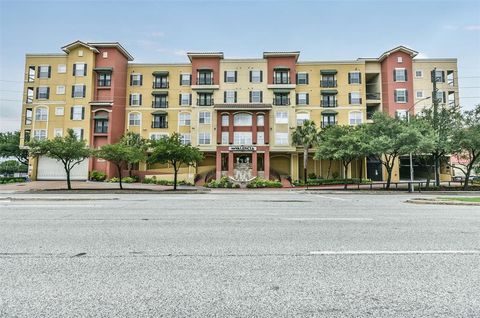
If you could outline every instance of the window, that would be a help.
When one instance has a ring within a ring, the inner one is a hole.
[[[222,132],[221,137],[222,138],[221,141],[222,144],[228,144],[229,142],[229,132]]]
[[[167,108],[168,106],[168,102],[167,95],[156,95],[153,97],[152,106],[154,108]]]
[[[134,94],[130,94],[130,100],[129,104],[132,106],[138,106],[142,105],[142,95],[138,93],[132,93]]]
[[[424,96],[423,91],[419,90],[417,90],[416,93],[416,98],[418,99],[422,99]]]
[[[301,126],[305,123],[304,122],[310,119],[309,113],[298,113],[296,114],[297,126]]]
[[[99,119],[95,119],[94,122],[94,132],[97,133],[108,133],[108,119],[106,118],[103,118]]]
[[[337,121],[336,120],[336,115],[334,114],[322,114],[322,121],[321,125],[323,129],[324,128],[328,126],[335,125],[336,125]]]
[[[152,128],[168,128],[167,114],[154,114],[153,117]]]
[[[54,131],[54,137],[62,137],[63,135],[63,129],[61,128],[55,128]]]
[[[407,110],[397,110],[396,113],[396,118],[403,120],[406,120],[408,116],[408,114]]]
[[[198,137],[199,141],[198,143],[201,145],[207,145],[211,143],[210,134],[209,132],[200,132]]]
[[[437,83],[438,82],[443,82],[441,83],[445,82],[445,75],[444,71],[440,70],[435,70],[435,75]]]
[[[403,57],[399,56],[397,58],[397,62],[399,63],[403,63]]]
[[[439,104],[440,103],[445,103],[445,92],[441,91],[437,91],[436,94],[436,98]]]
[[[42,87],[37,87],[37,99],[49,99],[49,87],[41,86]]]
[[[100,87],[110,87],[111,85],[111,74],[109,73],[101,73],[97,75],[98,85]]]
[[[129,125],[132,126],[140,126],[141,124],[141,115],[142,114],[134,112],[136,113],[130,113],[129,116]]]
[[[213,98],[213,94],[209,93],[198,93],[197,105],[200,106],[209,106],[213,105],[214,101]]]
[[[237,81],[237,71],[225,71],[224,74],[224,82],[227,83],[233,83]]]
[[[276,121],[275,119],[276,124],[288,124],[288,112],[276,112]]]
[[[264,126],[265,118],[266,117],[262,114],[258,114],[260,115],[257,115],[257,126]]]
[[[197,74],[197,85],[212,85],[213,83],[213,72],[211,71],[199,71]]]
[[[84,107],[80,106],[73,106],[71,109],[71,120],[83,120],[84,118]]]
[[[160,140],[166,138],[168,138],[168,133],[151,133],[150,135],[150,139],[153,140]]]
[[[85,97],[86,89],[86,87],[87,86],[79,84],[81,85],[73,85],[72,88],[72,97],[75,98],[81,98]]]
[[[78,56],[81,57],[83,57],[84,53],[84,51],[83,50],[79,50],[78,52]]]
[[[179,125],[182,126],[190,126],[191,122],[191,117],[190,113],[180,113],[179,116]]]
[[[166,75],[156,75],[158,76],[154,76],[153,88],[156,89],[164,88],[168,88],[169,87],[168,76]]]
[[[335,75],[333,74],[322,74],[322,78],[320,84],[321,87],[335,87],[337,86],[337,82],[335,79]]]
[[[358,125],[362,123],[362,112],[350,112],[349,115],[349,121],[350,125]]]
[[[265,144],[264,136],[264,132],[257,132],[257,144],[261,145]]]
[[[73,75],[76,76],[86,76],[87,69],[87,65],[84,63],[75,63],[73,66]]]
[[[51,74],[51,66],[39,66],[38,69],[38,77],[41,78],[50,78]]]
[[[32,108],[26,108],[25,117],[25,125],[30,125],[32,124],[32,120],[33,112]]]
[[[187,86],[191,85],[191,74],[180,74],[180,85]]]
[[[34,82],[36,73],[35,66],[29,66],[28,73],[28,77],[27,81],[30,82]]]
[[[336,95],[332,94],[322,94],[321,99],[321,106],[324,107],[335,107],[337,106]]]
[[[141,86],[143,81],[143,77],[142,74],[131,74],[130,77],[130,86]]]
[[[64,95],[65,93],[65,86],[61,85],[59,86],[57,86],[56,89],[56,94],[59,95]]]
[[[252,143],[252,132],[234,132],[234,144],[237,145],[251,145]]]
[[[279,105],[283,106],[290,105],[290,102],[289,93],[275,93],[274,95],[274,99],[273,104],[275,105]]]
[[[351,84],[361,84],[361,73],[359,72],[349,72],[348,79],[348,83]]]
[[[252,116],[251,114],[243,113],[239,113],[234,115],[234,126],[251,126],[252,124]]]
[[[251,91],[250,94],[250,102],[253,103],[262,103],[263,101],[263,96],[262,91]]]
[[[77,140],[81,140],[85,139],[83,137],[83,129],[79,128],[75,128],[71,129],[73,130],[75,135],[77,139]]]
[[[182,106],[186,106],[191,105],[191,94],[189,93],[181,93],[180,96],[180,105]]]
[[[297,102],[296,100],[297,105],[308,105],[309,103],[309,94],[307,93],[297,93]]]
[[[34,88],[32,87],[28,87],[27,90],[26,103],[32,103],[34,98]]]
[[[47,131],[44,129],[37,129],[39,130],[34,130],[34,137],[33,135],[34,140],[45,140],[47,137]]]
[[[59,64],[57,68],[57,72],[61,74],[62,73],[66,73],[67,69],[66,64]]]
[[[102,51],[102,56],[104,59],[108,58],[108,53],[109,52],[105,51],[103,53]]]
[[[35,120],[38,121],[47,121],[48,119],[48,109],[45,107],[37,107],[35,111]]]
[[[394,81],[397,82],[403,82],[407,81],[407,70],[404,68],[396,68],[394,71]]]
[[[288,145],[288,133],[275,133],[275,143],[278,145]]]
[[[350,93],[349,94],[349,104],[356,105],[357,105],[361,104],[362,100],[361,102],[360,92],[352,92]]]
[[[64,116],[64,107],[56,107],[55,110],[55,115],[58,116]]]
[[[237,95],[236,91],[233,91],[229,90],[224,92],[224,102],[227,103],[236,103],[237,99]]]
[[[416,70],[415,73],[415,77],[418,78],[423,78],[423,70]]]
[[[308,84],[308,73],[297,73],[297,84]]]
[[[405,89],[395,89],[394,95],[395,99],[395,102],[400,103],[405,103],[408,101],[407,94],[407,90]]]
[[[449,86],[454,86],[455,84],[454,74],[454,70],[447,70],[447,82]]]
[[[250,82],[253,83],[261,83],[263,79],[262,77],[263,73],[261,70],[253,70],[251,71],[250,72]]]
[[[223,116],[222,114],[221,121],[222,126],[229,126],[229,115],[225,114]]]
[[[26,143],[30,141],[31,131],[32,130],[25,130],[24,133],[24,143]]]
[[[289,71],[287,70],[278,70],[274,72],[274,84],[290,84],[290,78]]]
[[[211,122],[211,113],[209,112],[199,112],[199,123],[202,124],[210,124]]]
[[[188,133],[184,133],[180,134],[180,142],[184,145],[192,144],[191,143],[191,135]]]

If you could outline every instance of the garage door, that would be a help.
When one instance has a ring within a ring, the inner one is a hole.
[[[51,158],[41,156],[38,161],[37,180],[66,180],[66,175],[63,164],[61,162]],[[71,171],[71,180],[88,180],[88,165],[89,159],[86,159],[74,167]]]

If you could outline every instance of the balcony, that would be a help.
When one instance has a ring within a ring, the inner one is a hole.
[[[374,100],[379,101],[381,98],[381,94],[378,92],[367,92],[366,95],[366,99],[369,100]]]
[[[290,105],[290,98],[274,98],[272,104],[278,106],[286,106]]]
[[[325,128],[329,126],[337,125],[338,123],[338,121],[331,121],[327,122],[321,122],[321,128]]]
[[[166,122],[154,122],[156,121],[152,122],[151,127],[152,128],[168,128],[168,123]]]
[[[337,101],[335,100],[321,100],[321,107],[326,107],[324,108],[331,107],[337,107]]]
[[[320,87],[328,88],[332,88],[337,87],[337,81],[335,80],[321,80],[320,83]]]
[[[152,87],[154,89],[168,89],[169,87],[169,82],[153,82]]]
[[[196,105],[199,106],[213,106],[214,104],[214,100],[213,98],[211,99],[204,100],[202,99],[197,99]]]
[[[152,101],[152,108],[168,108],[168,101]]]

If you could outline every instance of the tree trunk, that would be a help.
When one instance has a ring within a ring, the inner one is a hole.
[[[304,151],[304,182],[306,186],[307,183],[307,173],[308,157],[308,148],[305,148]]]
[[[177,180],[178,168],[177,170],[176,165],[174,165],[174,191],[177,190]]]
[[[386,167],[387,173],[387,181],[386,188],[387,190],[390,189],[391,180],[392,174],[393,166],[391,167]]]
[[[435,157],[435,183],[438,188],[440,185],[440,157],[441,156],[437,155]]]
[[[344,163],[344,189],[347,189],[347,181],[348,167],[349,163]]]
[[[122,189],[123,191],[122,180],[122,171],[120,163],[119,165],[118,163],[117,167],[119,178],[119,185],[120,189]]]
[[[67,189],[70,190],[72,189],[71,184],[70,175],[70,171],[69,169],[65,167],[66,174],[67,178]]]
[[[132,172],[133,164],[129,163],[128,166],[128,173],[129,177],[132,177]]]

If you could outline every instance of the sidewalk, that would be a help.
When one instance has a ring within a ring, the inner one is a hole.
[[[5,191],[31,191],[54,190],[66,190],[67,186],[66,181],[31,181],[31,182],[7,184],[0,185],[0,192]],[[83,181],[72,181],[71,183],[73,190],[120,190],[118,183],[99,182]],[[135,183],[122,183],[123,188],[129,190],[150,190],[159,191],[172,190],[174,186],[166,186],[149,184]],[[183,189],[185,188],[179,185],[178,189]],[[187,188],[191,189],[194,187],[189,187]]]

